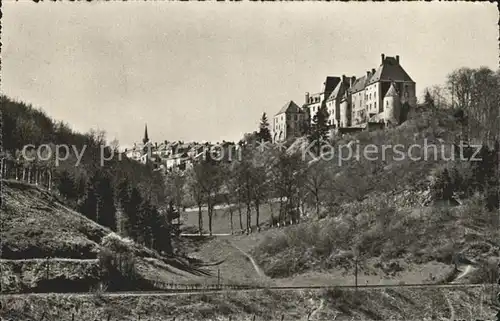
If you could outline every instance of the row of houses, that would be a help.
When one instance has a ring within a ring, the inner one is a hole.
[[[204,156],[209,152],[211,157],[218,159],[221,157],[231,157],[232,151],[236,149],[236,145],[231,142],[223,142],[216,145],[206,142],[207,143],[173,141],[175,142],[164,141],[159,143],[154,143],[149,140],[148,133],[146,124],[142,143],[135,143],[133,147],[124,151],[126,157],[145,164],[147,163],[152,164],[155,169],[160,170],[173,170],[175,169],[184,170],[192,167],[194,162]]]
[[[328,124],[331,136],[337,133],[351,132],[368,129],[373,127],[378,128],[397,125],[404,121],[407,111],[412,107],[416,107],[417,102],[416,95],[416,84],[402,67],[399,55],[392,57],[382,54],[378,68],[372,68],[360,77],[352,76],[327,76],[320,92],[311,94],[306,91],[304,103],[300,106],[292,101],[287,102],[273,118],[271,127],[273,142],[282,141],[298,137],[304,134],[305,127],[313,123],[314,115],[324,106],[328,112]]]

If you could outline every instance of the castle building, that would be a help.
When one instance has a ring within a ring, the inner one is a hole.
[[[329,113],[329,124],[333,130],[341,128],[354,127],[365,128],[371,123],[382,123],[386,125],[396,125],[402,122],[406,111],[412,107],[416,107],[416,84],[401,66],[399,56],[391,57],[381,54],[380,64],[377,69],[373,68],[360,77],[335,77],[329,76],[325,82],[322,92],[314,95],[307,93],[303,108],[308,108],[311,122],[313,117],[322,106],[326,106]]]
[[[325,107],[327,99],[328,99],[337,86],[341,81],[341,77],[328,76],[323,84],[322,92],[316,93],[311,95],[308,91],[305,95],[305,104],[301,107],[304,109],[308,109],[311,121],[314,115],[318,112],[321,107]]]
[[[289,102],[285,104],[273,118],[272,129],[272,133],[271,133],[273,142],[285,141],[292,138],[300,137],[303,133],[303,124],[307,116],[305,112],[293,101],[289,101]]]

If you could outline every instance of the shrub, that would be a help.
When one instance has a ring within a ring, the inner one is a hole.
[[[99,301],[100,301],[103,299],[103,295],[107,290],[108,287],[107,286],[104,282],[99,282],[98,284],[92,287],[91,287],[90,291],[93,295],[94,300]]]
[[[120,238],[117,234],[112,233],[103,238],[101,250],[98,255],[98,259],[100,268],[101,279],[114,289],[123,287],[127,288],[133,286],[137,280],[137,274],[135,268],[135,257],[132,250],[131,244],[125,239]]]

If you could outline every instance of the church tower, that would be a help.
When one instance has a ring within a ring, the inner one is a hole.
[[[145,124],[145,129],[143,141],[143,144],[146,145],[149,141],[147,128],[147,124]]]

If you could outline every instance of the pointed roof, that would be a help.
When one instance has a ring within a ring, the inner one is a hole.
[[[289,101],[283,106],[275,116],[284,113],[301,113],[302,111],[302,110],[295,102],[291,101]]]
[[[369,80],[367,84],[371,84],[380,81],[401,81],[414,82],[399,63],[397,59],[393,57],[385,57],[383,62]]]
[[[327,101],[330,101],[336,99],[341,95],[344,90],[344,86],[343,82],[339,82],[335,88],[327,99]]]
[[[340,82],[341,84],[341,79],[340,77],[332,76],[327,76],[327,77],[324,83],[323,91],[324,93],[328,93],[332,91],[337,87]]]
[[[144,145],[145,144],[148,142],[149,142],[147,127],[147,124],[145,124],[145,131],[143,141]]]
[[[399,97],[399,95],[396,88],[395,87],[394,82],[391,82],[391,83],[390,87],[385,96],[386,97]]]

